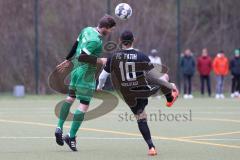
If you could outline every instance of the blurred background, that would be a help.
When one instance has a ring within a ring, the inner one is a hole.
[[[115,6],[122,1],[130,4],[133,10],[133,15],[129,20],[125,21],[117,20],[118,26],[112,36],[107,38],[105,42],[110,39],[117,42],[118,37],[122,30],[129,29],[133,31],[136,37],[136,42],[135,47],[147,54],[153,49],[157,49],[157,55],[161,58],[162,64],[166,65],[170,68],[169,73],[172,81],[178,82],[183,81],[179,69],[180,58],[185,49],[190,48],[195,60],[201,53],[203,48],[208,48],[209,54],[212,58],[222,49],[230,60],[234,55],[234,50],[240,47],[240,11],[240,0],[163,0],[159,1],[149,0],[65,0],[0,0],[0,74],[0,92],[12,92],[14,85],[24,85],[27,93],[35,93],[44,94],[53,92],[47,85],[48,75],[54,70],[55,66],[63,60],[71,48],[82,28],[88,26],[96,26],[99,18],[107,13],[113,15]],[[200,82],[197,70],[193,77],[193,91],[200,92]],[[231,74],[229,73],[227,77],[227,82],[224,90],[230,93],[231,83]],[[216,82],[212,74],[212,85]],[[107,56],[108,52],[102,55]]]

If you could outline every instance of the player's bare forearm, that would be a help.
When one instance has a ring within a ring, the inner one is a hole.
[[[81,62],[84,62],[95,65],[98,64],[105,65],[107,61],[107,58],[97,58],[97,57],[85,54],[82,54],[80,55],[78,60]]]
[[[97,64],[105,65],[107,61],[107,58],[97,58]]]

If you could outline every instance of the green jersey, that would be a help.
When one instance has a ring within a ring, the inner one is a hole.
[[[76,60],[80,55],[82,52],[82,51],[89,55],[95,56],[99,58],[102,51],[102,38],[100,34],[96,29],[97,28],[90,27],[86,27],[88,28],[83,29],[79,36],[78,37],[77,42],[78,40],[78,46],[75,55],[75,59],[73,62],[75,66],[76,67],[80,65],[81,66],[86,68],[87,67],[92,67],[92,65],[85,63],[80,63],[77,61]]]
[[[101,34],[96,30],[97,29],[92,27],[88,27],[84,29],[83,29],[79,36],[77,40],[78,42],[77,50],[76,51],[75,56],[72,61],[74,65],[74,69],[71,73],[71,77],[70,88],[71,89],[76,91],[76,96],[81,100],[90,100],[95,89],[96,83],[95,75],[96,71],[96,66],[88,63],[80,62],[79,63],[78,58],[81,54],[83,52],[87,54],[92,56],[99,57],[102,51],[102,39]]]
[[[100,33],[96,30],[97,29],[92,27],[88,27],[84,29],[83,30],[80,34],[77,40],[79,43],[78,47],[77,48],[76,54],[78,57],[81,53],[81,51],[83,51],[89,55],[93,55],[97,57],[99,57],[102,51],[102,41]]]

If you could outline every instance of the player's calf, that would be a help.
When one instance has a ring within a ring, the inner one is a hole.
[[[139,130],[143,137],[149,148],[148,153],[148,155],[153,156],[157,154],[155,147],[152,141],[150,130],[147,123],[147,115],[145,111],[140,108],[139,109],[136,113],[135,111],[135,116],[137,120]],[[138,105],[137,107],[139,107]],[[133,109],[132,111],[134,111]]]
[[[60,114],[59,113],[59,118],[58,125],[55,131],[55,133],[56,143],[61,146],[65,145],[64,144],[63,135],[63,126],[66,119],[69,113],[70,108],[75,99],[75,97],[68,96],[65,100],[61,107]]]

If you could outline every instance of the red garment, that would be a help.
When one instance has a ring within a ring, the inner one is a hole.
[[[228,59],[224,56],[226,55],[221,55],[219,54],[214,58],[213,63],[213,69],[215,74],[217,75],[221,75],[226,76],[228,74],[229,68],[229,64]]]
[[[200,56],[197,61],[197,66],[199,74],[205,76],[209,75],[211,71],[212,67],[211,57],[209,56]]]

